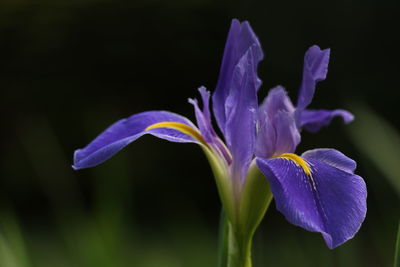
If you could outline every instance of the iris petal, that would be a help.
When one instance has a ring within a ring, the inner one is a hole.
[[[214,130],[211,122],[211,118],[209,106],[210,92],[205,89],[207,88],[203,87],[200,87],[199,90],[202,99],[203,109],[201,110],[198,105],[197,99],[189,99],[189,103],[191,103],[194,107],[197,124],[201,133],[206,141],[210,143],[214,143],[217,136]]]
[[[308,49],[305,55],[304,61],[302,82],[300,87],[298,100],[297,105],[297,109],[305,109],[311,102],[314,94],[316,83],[320,81],[325,80],[327,74],[330,54],[330,49],[321,50],[318,46],[314,45]]]
[[[185,117],[166,111],[149,111],[133,115],[128,118],[120,120],[113,124],[98,136],[89,144],[84,148],[76,150],[74,156],[74,169],[79,169],[91,167],[99,164],[107,160],[126,146],[140,137],[145,134],[150,134],[163,139],[174,142],[184,142],[202,143],[202,141],[196,135],[192,134],[198,132],[195,126]],[[175,125],[157,125],[159,127],[147,128],[153,124],[169,122],[175,123]]]
[[[349,173],[354,173],[354,172],[356,168],[356,162],[343,154],[339,151],[334,149],[328,149],[324,148],[326,149],[317,149],[309,150],[303,153],[301,156],[307,160],[312,160],[312,159],[320,161]]]
[[[338,109],[336,110],[302,110],[300,117],[300,127],[305,129],[311,132],[315,132],[319,131],[323,127],[329,125],[333,119],[333,118],[337,117],[341,117],[345,123],[349,123],[353,121],[354,117],[351,113],[345,110]]]
[[[270,90],[268,94],[263,101],[259,108],[259,112],[260,120],[262,120],[266,117],[272,117],[280,111],[284,111],[289,113],[293,113],[295,109],[284,87],[280,86],[277,86]]]
[[[250,163],[254,154],[254,148],[256,137],[256,126],[258,107],[256,89],[255,69],[252,67],[254,61],[252,48],[250,48],[241,59],[234,69],[232,86],[225,104],[226,112],[226,121],[224,131],[224,135],[226,143],[233,156],[233,172],[240,174],[241,180],[245,177]]]
[[[275,120],[274,124],[276,129],[276,135],[277,135],[274,154],[289,153],[293,153],[300,142],[301,137],[296,125],[295,121],[292,115],[287,112],[278,112],[274,119]]]
[[[299,164],[288,158],[257,159],[258,166],[269,181],[274,196],[277,209],[284,214],[287,220],[293,224],[314,232],[320,232],[329,248],[333,248],[352,238],[359,229],[366,215],[366,186],[362,178],[354,174],[354,162],[336,150],[327,149],[310,151],[303,154],[303,158],[311,168],[311,175],[307,175]]]
[[[260,121],[259,122],[258,131],[256,139],[255,155],[258,157],[268,158],[274,155],[275,153],[276,142],[277,138],[277,134],[274,126],[273,125],[273,120],[272,120],[267,116]]]
[[[284,153],[290,153],[294,152],[296,147],[300,141],[300,135],[296,125],[296,121],[294,119],[294,111],[295,109],[288,96],[284,88],[279,85],[271,90],[259,108],[258,114],[259,126],[257,137],[256,156],[265,158]]]
[[[235,81],[234,77],[235,69],[246,53],[252,48],[251,51],[253,59],[251,67],[254,73],[256,73],[258,63],[263,57],[263,53],[258,39],[247,21],[240,23],[238,20],[234,19],[231,24],[226,43],[218,81],[213,97],[213,110],[218,125],[221,131],[225,134],[225,126],[227,119],[227,115],[230,111],[227,105],[227,100],[231,94]],[[254,74],[255,84],[254,88],[250,88],[247,90],[252,90],[254,95],[262,82]]]

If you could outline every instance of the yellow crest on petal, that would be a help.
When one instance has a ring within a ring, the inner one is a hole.
[[[176,130],[190,136],[201,143],[207,146],[206,142],[198,130],[193,128],[190,126],[186,124],[178,122],[161,122],[150,125],[144,130],[146,131],[158,128],[168,128]]]
[[[294,163],[302,168],[306,174],[306,175],[311,177],[311,169],[309,165],[304,159],[297,155],[292,153],[285,153],[278,156],[272,157],[275,158],[283,158],[292,160]]]

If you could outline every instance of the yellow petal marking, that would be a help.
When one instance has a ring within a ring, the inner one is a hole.
[[[283,158],[292,160],[295,164],[299,166],[303,169],[307,176],[311,177],[311,169],[309,165],[304,159],[297,155],[292,153],[286,153],[276,156],[272,157],[275,158]]]
[[[177,122],[161,122],[150,125],[144,130],[146,131],[158,128],[168,128],[176,130],[188,135],[202,143],[203,145],[208,146],[206,142],[200,133],[200,132],[193,128],[183,123]]]

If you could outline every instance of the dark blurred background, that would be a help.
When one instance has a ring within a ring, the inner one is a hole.
[[[368,214],[363,226],[354,239],[334,250],[328,250],[319,234],[307,232],[288,223],[272,204],[255,237],[253,255],[255,266],[392,266],[399,214],[400,176],[399,97],[399,30],[398,26],[399,6],[396,0],[312,1],[279,1],[143,0],[139,1],[83,0],[56,1],[0,0],[0,95],[1,120],[0,181],[0,267],[93,266],[215,266],[217,261],[217,238],[220,204],[213,178],[207,161],[197,146],[188,144],[178,145],[145,136],[101,166],[76,172],[71,169],[73,150],[84,146],[106,127],[118,119],[146,110],[170,110],[194,119],[192,106],[186,102],[188,97],[197,97],[197,87],[203,85],[213,92],[217,80],[226,36],[232,18],[250,21],[263,46],[265,57],[259,68],[259,75],[263,81],[260,98],[273,86],[280,84],[286,87],[292,99],[296,99],[301,77],[304,52],[313,44],[331,48],[331,59],[327,81],[319,83],[312,108],[345,108],[355,113],[356,121],[347,127],[339,120],[317,134],[304,133],[298,152],[320,147],[335,147],[358,161],[358,174],[364,177],[368,186]]]

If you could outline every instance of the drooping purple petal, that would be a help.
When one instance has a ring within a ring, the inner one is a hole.
[[[277,209],[284,214],[287,220],[293,224],[314,232],[320,232],[329,248],[334,248],[353,237],[359,229],[366,215],[366,199],[367,195],[365,183],[361,177],[356,175],[352,171],[355,167],[354,162],[336,150],[314,150],[304,154],[303,159],[309,164],[311,171],[311,176],[306,175],[305,171],[292,160],[285,158],[276,158],[268,159],[258,158],[257,163],[260,169],[268,179],[274,196]]]
[[[218,81],[213,97],[213,110],[218,125],[221,131],[225,134],[225,126],[227,119],[227,114],[230,112],[229,107],[229,103],[227,103],[227,99],[235,86],[234,84],[234,74],[236,66],[239,62],[249,50],[252,47],[251,51],[253,59],[251,67],[253,70],[256,81],[254,88],[250,89],[257,91],[262,82],[257,78],[256,73],[258,63],[263,57],[263,53],[261,49],[261,46],[256,36],[247,21],[240,23],[238,20],[234,19],[231,24],[226,43]]]
[[[294,117],[294,111],[295,109],[283,87],[279,86],[271,90],[259,108],[258,115],[259,127],[257,135],[256,156],[266,158],[284,153],[293,153],[300,141],[300,136]]]
[[[320,81],[325,80],[327,74],[330,54],[330,49],[321,50],[318,46],[314,45],[308,49],[306,53],[304,58],[303,75],[302,82],[299,91],[297,106],[299,110],[305,109],[311,102],[314,94],[316,83]]]
[[[253,66],[254,61],[252,48],[249,48],[237,64],[233,72],[231,89],[225,103],[226,115],[226,121],[224,131],[225,140],[230,151],[233,157],[234,171],[239,171],[241,179],[245,177],[249,165],[254,153],[254,149],[256,134],[256,125],[258,108],[256,86],[257,81]]]
[[[202,98],[203,109],[201,110],[198,105],[198,103],[196,99],[189,99],[189,103],[190,103],[194,106],[197,125],[201,133],[205,140],[209,143],[214,143],[215,138],[217,138],[217,136],[213,128],[211,121],[210,111],[209,107],[210,93],[211,92],[207,91],[205,87],[200,87],[199,90],[200,93]]]
[[[128,118],[120,120],[113,124],[109,127],[84,148],[76,150],[74,154],[74,163],[73,168],[76,169],[88,168],[99,164],[105,161],[121,150],[123,148],[140,137],[145,134],[150,134],[163,139],[174,142],[190,142],[199,143],[194,138],[177,130],[166,128],[156,128],[151,130],[145,131],[146,128],[156,123],[163,122],[178,122],[190,126],[192,129],[196,127],[185,117],[166,111],[149,111],[133,115]]]
[[[351,122],[354,118],[353,114],[345,110],[338,109],[336,110],[310,110],[306,109],[301,112],[300,119],[300,127],[305,129],[311,132],[318,132],[321,128],[330,124],[333,118],[337,117],[341,117],[346,124]]]

